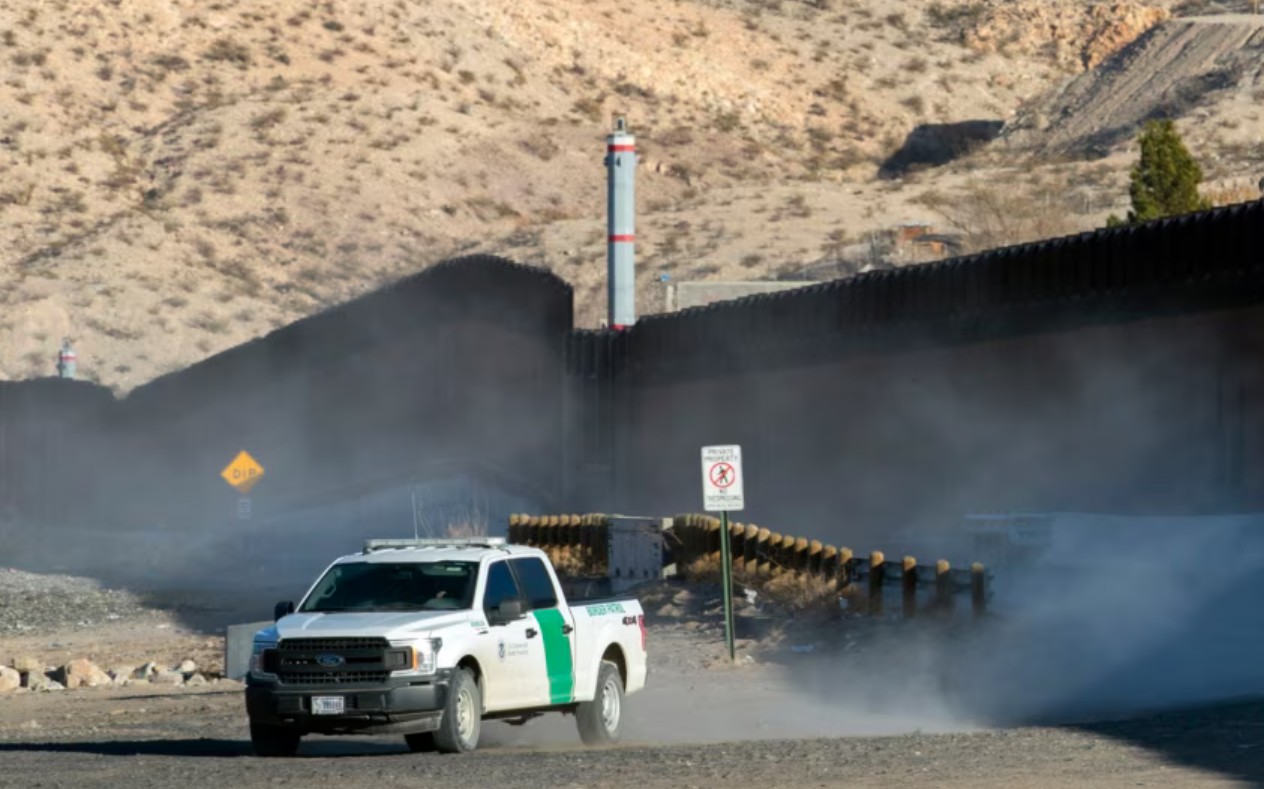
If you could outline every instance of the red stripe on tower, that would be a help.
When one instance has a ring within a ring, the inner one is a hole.
[[[613,234],[608,236],[608,242],[613,243],[629,243],[634,242],[635,238],[634,234]]]
[[[608,152],[632,152],[636,150],[635,144],[612,144],[608,146]]]

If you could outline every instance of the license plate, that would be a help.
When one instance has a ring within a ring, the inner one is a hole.
[[[312,714],[317,715],[339,715],[345,713],[345,701],[344,697],[318,697],[312,697]]]

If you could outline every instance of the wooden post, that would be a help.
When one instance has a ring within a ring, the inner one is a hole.
[[[766,528],[761,528],[757,540],[756,563],[756,577],[761,578],[768,578],[771,573],[771,553],[774,537],[779,541],[780,537]]]
[[[826,546],[821,550],[819,573],[820,577],[825,580],[831,590],[836,590],[840,588],[838,581],[839,575],[839,550],[834,546]]]
[[[908,618],[915,618],[917,611],[916,599],[918,574],[916,557],[911,556],[904,556],[902,562],[902,589],[903,617]]]
[[[986,580],[984,564],[975,562],[971,566],[971,596],[973,616],[980,619],[986,612],[986,590],[985,586]]]
[[[777,552],[777,562],[774,564],[773,571],[774,576],[786,571],[792,571],[794,564],[794,549],[796,542],[796,538],[789,535],[784,535],[781,540],[781,544]]]
[[[761,532],[765,531],[754,525],[747,525],[745,529],[743,544],[742,566],[745,573],[754,578],[757,565],[757,554]]]
[[[810,542],[805,538],[796,538],[792,548],[793,556],[791,567],[796,574],[803,574],[808,568],[808,559]]]
[[[840,591],[850,585],[853,577],[853,550],[844,546],[838,549],[839,551],[837,571],[837,585]]]
[[[823,544],[819,541],[814,540],[809,543],[808,549],[806,571],[809,575],[818,576],[822,575],[822,560],[824,548]]]
[[[512,544],[519,544],[522,542],[521,535],[521,525],[520,520],[521,516],[517,514],[512,514],[509,521],[508,534],[508,542]]]
[[[881,616],[883,612],[883,603],[882,599],[885,570],[884,566],[885,558],[881,551],[875,551],[870,554],[869,567],[868,592],[868,609],[871,616]]]
[[[953,606],[950,562],[940,559],[936,564],[935,603],[935,609],[937,614],[945,617],[951,615]]]
[[[720,522],[716,519],[708,519],[706,526],[706,555],[709,557],[715,555],[717,557],[721,549],[720,540]]]

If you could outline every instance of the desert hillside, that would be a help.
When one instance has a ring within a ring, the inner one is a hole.
[[[652,0],[634,5],[596,0],[364,1],[0,0],[0,301],[0,378],[47,375],[61,336],[74,338],[84,376],[123,391],[461,251],[486,250],[549,267],[575,285],[581,322],[595,326],[604,311],[604,138],[612,113],[626,113],[640,144],[638,259],[642,312],[662,309],[661,274],[684,280],[767,278],[846,258],[826,274],[858,265],[855,253],[901,222],[924,221],[960,231],[975,247],[1090,227],[1123,205],[1130,137],[1118,134],[1100,151],[1075,147],[1116,111],[1082,75],[1119,66],[1118,54],[1143,44],[1171,24],[1170,37],[1205,35],[1182,15],[1243,9],[1209,3],[914,0]],[[1233,176],[1259,155],[1258,93],[1234,83],[1214,102],[1189,102],[1186,122],[1205,130],[1197,151],[1215,178]],[[1205,71],[1259,45],[1251,19],[1240,17]],[[944,131],[1000,128],[1020,117],[1022,129],[989,145]],[[990,200],[1012,207],[1001,223],[983,220]],[[1132,123],[1143,110],[1130,105],[1120,122]],[[1053,106],[1069,108],[1070,117],[1048,119]]]

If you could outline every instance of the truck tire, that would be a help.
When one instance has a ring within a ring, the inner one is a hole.
[[[434,752],[436,748],[434,732],[420,732],[422,733],[409,734],[405,735],[405,741],[410,751],[414,753],[425,753]]]
[[[459,669],[453,674],[444,710],[439,727],[433,734],[436,749],[442,753],[462,753],[473,751],[477,746],[481,728],[482,707],[480,689],[472,674],[466,669]]]
[[[623,693],[622,679],[615,663],[608,661],[602,661],[598,674],[596,695],[592,701],[578,703],[576,711],[576,718],[581,739],[584,744],[591,745],[613,744],[618,741],[621,732]]]
[[[282,727],[251,723],[250,725],[250,733],[251,743],[255,754],[261,757],[291,757],[296,755],[302,735]]]

